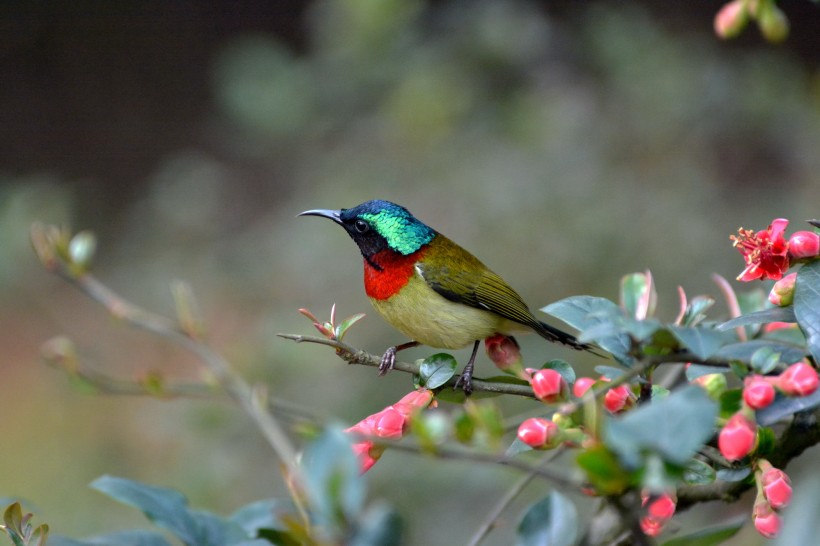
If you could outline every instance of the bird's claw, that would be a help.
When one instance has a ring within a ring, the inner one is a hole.
[[[472,385],[472,373],[465,370],[462,374],[456,381],[453,388],[456,389],[462,389],[466,396],[470,396],[473,390]]]
[[[397,350],[397,346],[392,346],[387,349],[381,359],[379,366],[379,375],[383,376],[393,369],[395,363]]]

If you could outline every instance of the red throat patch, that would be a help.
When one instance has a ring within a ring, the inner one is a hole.
[[[422,258],[425,247],[407,256],[389,249],[381,251],[371,257],[372,261],[379,265],[383,270],[375,269],[368,261],[364,259],[364,282],[366,293],[369,297],[378,300],[387,300],[401,290],[415,273],[415,263]]]

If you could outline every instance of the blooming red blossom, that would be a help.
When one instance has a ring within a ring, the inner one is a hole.
[[[792,234],[789,240],[789,253],[792,259],[797,260],[807,258],[812,258],[817,257],[820,252],[820,234],[810,231],[799,231]]]
[[[761,484],[765,498],[773,509],[778,510],[786,507],[790,502],[792,495],[792,488],[790,480],[787,474],[780,469],[769,466],[762,474]]]
[[[568,386],[560,373],[552,369],[531,370],[527,369],[532,373],[530,382],[536,397],[543,402],[548,403],[554,403],[565,399],[568,391]]]
[[[789,396],[808,396],[816,391],[820,382],[817,371],[807,363],[802,361],[791,365],[778,377],[777,386],[783,393]]]
[[[773,384],[761,375],[751,374],[744,379],[743,398],[745,403],[751,408],[757,410],[762,409],[768,406],[773,402],[776,393]]]
[[[779,280],[790,266],[788,252],[789,246],[788,242],[784,237],[784,232],[789,222],[781,218],[773,221],[766,230],[755,232],[751,230],[740,228],[737,236],[730,236],[733,244],[743,256],[746,267],[736,279],[743,281],[749,281],[759,279]]]
[[[720,432],[718,438],[718,446],[721,453],[728,461],[736,461],[746,456],[754,449],[755,445],[757,430],[756,424],[740,411],[730,418]]]
[[[520,441],[536,449],[548,449],[556,447],[560,442],[561,430],[554,422],[544,418],[529,418],[522,422],[518,429],[517,436]]]

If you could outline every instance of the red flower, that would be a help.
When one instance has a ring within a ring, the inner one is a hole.
[[[788,243],[784,237],[784,232],[788,224],[788,220],[780,218],[773,221],[766,230],[755,232],[741,228],[737,231],[739,235],[730,237],[734,247],[738,248],[744,259],[747,266],[736,279],[743,281],[749,281],[759,279],[780,280],[789,267]]]
[[[565,400],[568,390],[567,385],[560,373],[552,369],[540,369],[542,370],[532,371],[531,384],[534,393],[537,398],[543,402],[548,403],[552,403]]]
[[[632,394],[630,388],[626,385],[619,385],[619,386],[609,389],[604,396],[603,406],[611,413],[618,413],[626,410],[632,407]]]
[[[793,233],[789,240],[789,253],[792,259],[814,258],[820,254],[820,234],[810,231],[800,231]]]
[[[492,362],[501,370],[518,376],[523,368],[523,362],[519,345],[512,337],[501,334],[496,334],[489,337],[484,340],[486,353]]]
[[[400,439],[409,423],[410,417],[415,410],[423,409],[434,403],[432,391],[425,389],[419,389],[406,395],[395,404],[367,417],[344,431],[361,436],[370,436],[388,439]],[[383,445],[377,445],[371,440],[366,439],[353,444],[353,451],[359,456],[361,463],[361,472],[363,473],[370,469],[380,457],[385,448]]]
[[[763,502],[754,504],[753,515],[753,520],[756,530],[763,536],[770,539],[775,537],[779,533],[781,526],[781,518],[772,508],[767,502]]]
[[[780,510],[788,505],[792,496],[792,489],[790,480],[787,474],[778,468],[771,467],[762,473],[761,482],[764,496],[772,508],[776,510]]]
[[[755,445],[757,429],[756,423],[752,421],[741,412],[738,412],[730,418],[720,432],[718,438],[718,446],[721,453],[728,461],[736,461],[741,459],[747,455],[754,449]]]
[[[754,374],[748,376],[744,381],[743,398],[746,404],[751,408],[755,410],[763,409],[771,404],[775,397],[775,390],[773,385],[762,376]]]
[[[529,418],[521,423],[518,429],[517,436],[519,440],[533,448],[537,449],[541,448],[548,449],[555,447],[560,443],[560,429],[554,422],[544,418]]]
[[[646,515],[641,519],[640,523],[642,531],[648,536],[656,536],[662,532],[664,526],[674,515],[676,508],[676,501],[667,494],[662,494],[649,504]],[[649,496],[644,495],[642,503],[645,506],[649,500]]]
[[[808,396],[817,390],[820,379],[817,372],[808,364],[802,361],[791,365],[780,375],[777,381],[778,388],[785,394],[789,396]]]
[[[585,377],[578,377],[573,386],[573,393],[575,397],[580,398],[594,385],[595,381],[593,378]]]

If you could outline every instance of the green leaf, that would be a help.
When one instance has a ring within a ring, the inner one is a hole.
[[[662,546],[715,546],[721,544],[725,541],[733,536],[743,527],[747,520],[745,516],[744,517],[723,525],[713,527],[696,531],[687,535],[674,538],[668,541],[664,542]]]
[[[599,374],[603,377],[611,381],[616,379],[625,373],[624,370],[610,366],[600,365],[594,368],[595,372]]]
[[[530,507],[518,527],[517,546],[571,546],[575,544],[578,532],[577,511],[571,500],[556,491],[554,491]]]
[[[714,355],[723,344],[726,338],[723,334],[710,328],[701,326],[697,327],[687,327],[670,325],[668,328],[679,341],[694,354],[702,359],[706,359]]]
[[[259,529],[266,528],[274,528],[281,529],[283,526],[277,514],[292,512],[294,507],[290,502],[277,499],[265,499],[250,503],[238,509],[231,515],[229,519],[242,527],[248,536],[256,536]]]
[[[694,458],[688,461],[684,469],[683,478],[684,482],[691,485],[704,485],[715,482],[716,477],[716,472],[714,468],[708,464],[698,459]]]
[[[559,359],[553,359],[546,363],[541,369],[551,369],[557,371],[568,384],[573,384],[576,379],[576,375],[572,366],[566,361]]]
[[[505,452],[505,458],[511,458],[517,456],[518,454],[534,450],[533,448],[516,437],[510,445]]]
[[[625,318],[624,312],[613,302],[604,298],[589,296],[575,296],[552,303],[540,310],[564,321],[582,332],[598,325],[611,323],[617,318]],[[631,343],[629,337],[624,334],[613,334],[613,335],[596,340],[599,346],[613,355],[617,360],[628,364],[632,362],[629,352]]]
[[[725,345],[718,350],[714,356],[722,360],[735,360],[750,363],[753,353],[763,347],[768,347],[775,352],[781,353],[781,360],[787,363],[791,363],[799,361],[805,357],[805,351],[803,348],[775,340],[763,339],[758,339],[745,342],[736,343]]]
[[[719,413],[721,417],[728,418],[740,409],[742,400],[742,389],[737,388],[735,389],[728,390],[721,394],[719,400],[720,406]]]
[[[798,270],[796,279],[794,297],[794,311],[796,319],[800,327],[806,335],[808,349],[816,362],[820,361],[820,259],[804,265]]]
[[[189,511],[187,499],[179,492],[169,489],[151,486],[123,478],[105,475],[91,483],[91,487],[123,503],[139,509],[156,525],[169,531],[175,535],[186,544],[193,546],[207,545],[195,519]]]
[[[622,493],[630,484],[631,480],[630,474],[623,468],[615,455],[605,446],[599,445],[587,449],[579,454],[576,459],[577,464],[586,474],[588,481],[592,484],[596,491],[603,495],[613,495]]]
[[[621,280],[620,290],[621,300],[621,304],[628,316],[643,319],[653,314],[657,297],[651,275],[644,273],[634,273],[624,276]]]
[[[612,418],[604,430],[604,442],[619,455],[626,465],[634,468],[640,465],[642,451],[648,451],[659,453],[665,460],[683,466],[714,433],[714,426],[717,413],[717,404],[698,386],[690,385],[674,392],[666,397],[631,411],[620,417]]]
[[[445,384],[455,375],[457,364],[456,360],[452,355],[445,353],[437,353],[424,359],[420,367],[420,386],[430,389],[435,389]]]
[[[751,367],[759,374],[766,375],[773,371],[779,363],[781,358],[781,354],[775,351],[770,347],[762,347],[753,353],[750,362]]]
[[[728,370],[724,367],[703,365],[699,364],[691,364],[686,368],[685,373],[686,378],[689,382],[702,376],[720,373],[726,373]]]
[[[353,537],[344,543],[348,546],[397,546],[401,544],[403,523],[399,515],[391,508],[385,504],[379,503],[367,510],[360,519]]]
[[[144,530],[132,530],[101,535],[81,540],[74,539],[58,536],[51,536],[48,540],[48,546],[110,546],[114,545],[119,546],[170,546],[170,544],[159,532]]]
[[[342,340],[349,329],[351,327],[357,322],[367,316],[363,313],[359,313],[351,316],[343,320],[340,324],[336,326],[334,334],[339,341]]]
[[[365,498],[365,479],[360,473],[360,462],[352,450],[350,437],[338,427],[328,427],[324,433],[307,447],[303,455],[302,461],[305,491],[314,516],[320,525],[336,532],[338,536],[344,536],[346,523],[355,519],[361,511]]]
[[[715,301],[713,298],[706,296],[696,296],[691,301],[687,307],[681,322],[681,326],[694,326],[705,319],[705,312],[714,305]]]
[[[803,397],[789,397],[778,394],[774,402],[762,410],[756,412],[757,422],[763,426],[770,426],[787,416],[800,411],[804,411],[812,409],[820,405],[820,389],[810,395]]]
[[[747,466],[736,468],[726,468],[717,470],[716,477],[722,481],[733,483],[742,481],[751,475],[751,468]]]
[[[717,330],[725,331],[742,326],[775,322],[796,322],[795,312],[793,307],[776,307],[754,312],[740,316],[725,322],[717,326]]]

